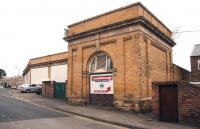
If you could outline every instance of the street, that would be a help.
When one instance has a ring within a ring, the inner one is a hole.
[[[8,89],[0,88],[0,129],[122,129],[123,127],[118,126],[92,120],[74,115],[56,111],[45,108],[39,106],[33,105],[27,102],[21,100],[17,98],[11,94],[10,93]]]

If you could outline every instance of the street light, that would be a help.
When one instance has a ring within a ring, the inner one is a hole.
[[[17,66],[14,67],[17,69],[17,74],[15,75],[19,76],[19,67]]]

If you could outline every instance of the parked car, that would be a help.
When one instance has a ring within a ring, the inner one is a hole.
[[[14,85],[10,88],[13,89],[17,89],[17,87],[18,86]]]
[[[27,85],[20,86],[19,90],[23,93],[25,92],[26,93],[32,93],[36,92],[36,90],[37,88],[35,87],[39,85],[35,84],[25,84]]]
[[[37,95],[43,94],[42,93],[42,85],[37,85],[36,87],[36,91],[35,91]]]
[[[23,84],[17,87],[19,88],[17,88],[18,90],[23,89],[21,88],[27,85],[30,85],[28,84]]]

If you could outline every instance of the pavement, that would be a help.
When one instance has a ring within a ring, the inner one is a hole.
[[[84,117],[95,120],[111,124],[113,124],[129,128],[140,129],[200,129],[197,127],[190,125],[181,124],[175,123],[161,122],[153,118],[151,114],[147,114],[128,112],[123,112],[110,109],[91,106],[77,106],[68,104],[65,100],[63,100],[52,98],[46,97],[41,95],[37,95],[33,93],[20,93],[19,91],[15,90],[11,90],[11,94],[17,98],[18,98],[27,102],[41,106],[44,106],[49,108],[56,109],[60,111],[69,113]]]
[[[47,110],[44,108],[39,108],[30,104],[26,103],[22,101],[19,101],[15,99],[11,98],[4,96],[6,97],[0,97],[0,108],[1,106],[0,115],[1,113],[0,119],[0,123],[5,122],[19,121],[28,120],[36,119],[53,118],[63,117],[67,117],[69,116],[58,112],[54,112]]]
[[[48,99],[47,97],[45,101],[42,96],[38,96],[34,94],[24,94],[14,95],[9,91],[11,90],[4,88],[0,89],[0,129],[127,129],[127,128],[120,126],[107,123],[101,122],[83,117],[69,113],[59,111],[59,110],[55,109],[46,103]],[[57,104],[59,104],[55,102],[51,100],[50,99],[49,103]],[[36,102],[45,103],[44,105],[38,103]],[[60,101],[60,103],[64,103],[64,101]],[[55,100],[58,101],[60,100]]]

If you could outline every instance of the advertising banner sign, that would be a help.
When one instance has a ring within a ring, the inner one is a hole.
[[[96,74],[94,75],[90,75],[90,94],[113,94],[113,74]]]

